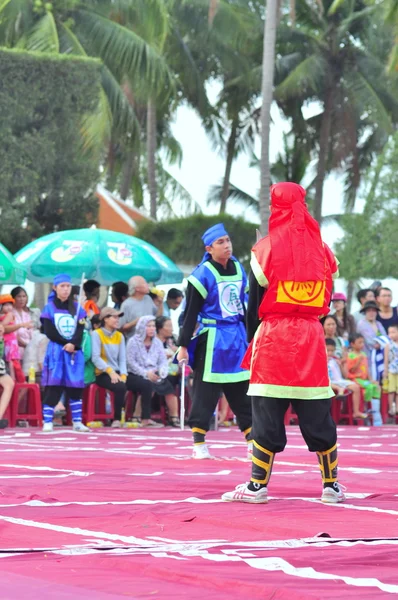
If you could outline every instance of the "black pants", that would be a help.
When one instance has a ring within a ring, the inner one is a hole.
[[[59,386],[46,386],[44,390],[43,404],[51,407],[55,407],[59,401],[61,397],[64,391],[68,399],[74,401],[82,399],[83,395],[83,388],[75,388]]]
[[[290,403],[294,409],[297,415],[301,432],[309,450],[317,453],[319,463],[324,484],[330,484],[337,480],[337,440],[336,427],[330,412],[332,399],[316,400],[294,400],[256,396],[252,398],[253,414],[253,426],[252,430],[253,446],[252,469],[251,482],[260,484],[267,485],[271,476],[274,454],[283,451],[287,443],[284,417]]]
[[[101,387],[113,392],[114,396],[114,419],[119,421],[121,418],[121,413],[122,409],[125,405],[126,384],[123,382],[112,383],[110,376],[106,373],[102,373],[96,377],[96,384]]]
[[[336,426],[330,413],[332,399],[312,400],[293,400],[256,396],[252,398],[253,420],[252,437],[259,444],[271,452],[278,453],[283,451],[287,442],[284,417],[290,403],[297,414],[300,430],[309,450],[313,452],[323,452],[333,447],[336,443],[337,439]]]
[[[198,428],[208,432],[210,422],[220,397],[223,392],[233,412],[237,416],[237,421],[241,431],[245,431],[251,427],[252,423],[252,415],[251,400],[247,393],[249,382],[248,380],[234,383],[212,383],[204,382],[203,378],[206,350],[205,344],[201,341],[199,341],[195,357],[195,366],[192,393],[192,406],[188,422],[191,428]]]
[[[130,391],[135,392],[141,396],[141,403],[142,409],[141,418],[145,420],[150,419],[151,415],[151,404],[152,396],[154,391],[154,387],[151,381],[140,376],[130,373],[127,379],[127,389]]]

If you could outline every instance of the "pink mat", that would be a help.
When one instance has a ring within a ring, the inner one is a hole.
[[[190,431],[96,430],[87,435],[64,429],[45,435],[35,429],[7,430],[0,435],[0,545],[1,599],[37,598],[44,599],[104,599],[140,598],[239,599],[297,600],[359,597],[371,600],[398,594],[398,524],[397,459],[398,428],[340,428],[340,481],[348,487],[348,502],[332,507],[319,503],[321,487],[316,457],[308,452],[297,427],[289,427],[287,451],[277,457],[269,489],[270,503],[258,506],[222,503],[220,495],[250,477],[250,465],[245,459],[246,444],[236,429],[209,433],[208,439],[215,461],[192,461]]]

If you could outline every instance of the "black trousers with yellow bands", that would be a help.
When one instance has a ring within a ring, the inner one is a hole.
[[[330,412],[332,399],[314,400],[294,400],[257,396],[252,398],[253,423],[252,434],[253,439],[252,482],[267,485],[270,477],[275,453],[283,452],[287,442],[284,418],[290,402],[297,415],[301,432],[310,452],[316,452],[324,484],[332,483],[337,480],[337,438],[336,427]]]

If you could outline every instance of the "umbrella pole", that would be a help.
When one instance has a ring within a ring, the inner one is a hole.
[[[83,286],[85,277],[85,273],[83,271],[79,289],[79,291],[78,304],[75,316],[75,332],[76,332],[78,321],[79,310],[82,304],[83,292]],[[72,353],[71,362],[72,365],[74,365],[74,354],[76,353]]]
[[[185,373],[186,369],[185,369],[187,362],[186,360],[182,360],[179,364],[181,365],[181,382],[180,405],[180,426],[181,430],[184,430],[185,414]]]

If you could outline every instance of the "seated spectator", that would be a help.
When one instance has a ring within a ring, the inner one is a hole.
[[[375,347],[374,338],[387,335],[383,325],[378,320],[379,309],[377,303],[373,301],[365,303],[364,307],[360,311],[364,317],[357,323],[357,332],[364,338],[365,346],[365,351],[370,362],[372,351]]]
[[[15,302],[13,306],[14,323],[20,327],[15,331],[16,334],[20,352],[19,358],[22,360],[25,348],[32,338],[32,322],[34,319],[34,310],[29,308],[28,303],[28,296],[24,288],[18,286],[13,288],[10,293]]]
[[[368,359],[366,354],[363,350],[365,345],[364,337],[360,334],[356,334],[350,338],[350,348],[347,359],[347,378],[357,383],[364,391],[364,400],[371,403],[373,421],[373,425],[377,426],[382,425],[382,420],[380,412],[380,398],[381,392],[379,384],[370,377]]]
[[[165,294],[165,292],[155,287],[154,287],[150,289],[149,295],[153,301],[157,308],[158,312],[157,314],[160,315],[163,310],[163,301]]]
[[[136,276],[129,279],[128,287],[130,297],[123,302],[121,309],[125,315],[120,320],[120,328],[127,340],[134,335],[136,326],[140,317],[150,315],[154,317],[157,315],[159,310],[153,302],[149,295],[149,285],[143,277],[139,276]]]
[[[167,378],[169,371],[169,367],[162,343],[156,336],[155,319],[149,315],[140,318],[137,324],[135,335],[128,340],[127,347],[127,360],[129,373],[127,383],[128,389],[141,395],[141,405],[142,409],[141,424],[145,427],[155,427],[160,425],[151,419],[151,401],[153,393],[164,396],[168,410],[169,424],[174,427],[181,427],[178,415],[178,400],[174,393],[173,385]],[[135,418],[140,418],[135,413]]]
[[[178,364],[172,361],[178,349],[176,345],[176,342],[173,336],[173,328],[171,319],[164,316],[160,316],[155,319],[157,337],[162,343],[169,366],[169,380],[175,385],[177,385],[179,381],[178,368]]]
[[[119,317],[122,313],[113,308],[106,307],[100,312],[101,327],[92,332],[91,340],[92,346],[92,361],[95,367],[96,381],[97,385],[113,392],[115,405],[114,414],[114,421],[111,423],[114,428],[121,427],[121,415],[125,402],[127,372],[126,361],[126,350],[124,337],[119,330]]]
[[[32,338],[25,348],[25,349],[22,361],[22,368],[25,376],[28,377],[30,369],[33,367],[35,370],[36,383],[40,385],[41,379],[41,374],[43,369],[43,365],[49,339],[38,329],[34,329],[32,333]]]
[[[373,290],[369,288],[370,289],[362,289],[358,291],[357,295],[357,299],[362,309],[366,302],[373,301],[375,301],[375,295]],[[353,314],[355,320],[357,324],[363,317],[362,313],[358,310],[357,312]]]
[[[354,317],[348,313],[346,304],[347,302],[347,297],[342,293],[334,293],[332,296],[332,300],[334,311],[334,316],[336,317],[337,325],[337,335],[341,337],[346,340],[348,340],[350,336],[354,335],[356,332],[356,323]]]
[[[388,330],[389,342],[386,346],[385,350],[384,359],[385,362],[383,387],[388,393],[388,401],[389,407],[388,412],[389,416],[394,417],[398,414],[397,408],[398,386],[398,325],[394,324],[389,326]]]
[[[392,307],[392,292],[389,288],[385,287],[381,287],[377,292],[376,297],[376,301],[379,307],[379,311],[377,319],[383,326],[386,332],[391,325],[398,325],[398,314],[397,307]]]
[[[184,296],[182,291],[175,288],[171,288],[168,293],[165,301],[163,305],[163,316],[167,317],[171,317],[171,312],[177,309],[181,305]]]
[[[14,298],[8,294],[0,295],[0,306],[1,310],[0,315],[0,320],[4,327],[4,331],[5,359],[9,364],[11,375],[18,383],[23,383],[26,381],[20,360],[20,349],[18,343],[16,331],[22,327],[31,329],[33,325],[32,321],[16,324],[13,309],[15,302]]]
[[[334,340],[336,346],[334,354],[337,358],[344,360],[346,355],[346,343],[342,337],[337,336],[337,321],[334,315],[328,315],[322,319],[321,322],[323,326],[325,338]]]
[[[326,344],[328,359],[328,370],[332,388],[338,396],[344,395],[346,389],[352,392],[353,414],[353,418],[366,419],[367,414],[360,412],[360,386],[356,383],[345,378],[341,366],[340,360],[335,356],[336,344],[334,340],[326,338]]]
[[[97,281],[93,280],[87,280],[83,285],[83,290],[86,296],[86,300],[83,307],[86,312],[89,319],[95,314],[100,314],[100,310],[97,303],[98,303],[100,292],[100,285]]]
[[[8,425],[8,420],[3,418],[8,406],[11,399],[14,387],[14,381],[7,372],[6,365],[4,358],[4,350],[5,346],[4,341],[4,326],[0,323],[0,386],[3,388],[0,397],[0,429],[6,428]]]
[[[114,303],[114,308],[118,310],[120,309],[122,304],[128,297],[128,286],[126,283],[119,281],[120,282],[115,282],[112,286],[111,296]]]

